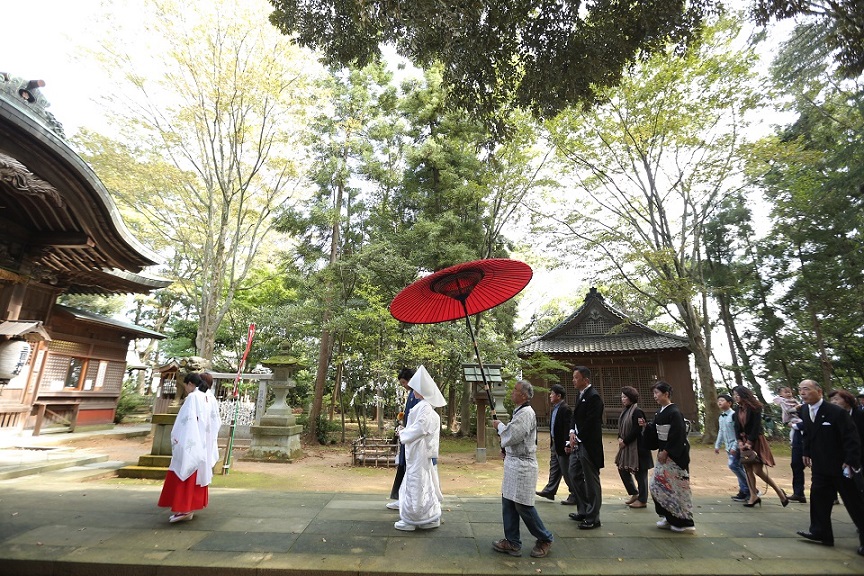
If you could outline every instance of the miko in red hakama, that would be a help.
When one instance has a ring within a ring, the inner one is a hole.
[[[212,480],[214,466],[219,459],[217,440],[220,423],[218,407],[215,397],[211,394],[203,392],[193,386],[189,386],[192,390],[185,399],[172,429],[172,458],[158,503],[159,507],[170,507],[171,511],[181,515],[205,508],[208,503],[208,486]],[[172,516],[172,522],[178,520]]]

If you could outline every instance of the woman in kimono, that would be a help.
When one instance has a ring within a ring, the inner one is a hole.
[[[654,472],[650,485],[650,491],[657,513],[661,518],[656,524],[659,529],[670,529],[675,532],[695,532],[692,510],[692,495],[689,480],[690,447],[687,438],[687,432],[684,418],[677,406],[671,402],[672,386],[663,381],[657,381],[652,388],[654,398],[660,407],[651,423],[644,430],[647,447],[658,450]]]
[[[399,439],[405,450],[405,475],[399,490],[399,504],[400,520],[393,525],[397,530],[412,531],[417,528],[424,529],[436,528],[440,525],[442,496],[437,468],[440,430],[440,418],[434,408],[444,406],[446,402],[436,384],[429,375],[425,368],[421,365],[408,383],[418,401],[409,413],[406,427],[399,432]]]
[[[190,373],[183,379],[187,395],[179,411],[171,433],[172,445],[172,456],[168,471],[158,503],[159,507],[170,507],[173,513],[169,518],[170,523],[191,520],[195,510],[206,508],[208,501],[208,486],[212,480],[214,466],[219,458],[217,441],[220,424],[218,407],[214,396],[205,393],[206,385],[198,374]]]

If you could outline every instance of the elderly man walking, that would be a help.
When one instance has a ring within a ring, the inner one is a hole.
[[[536,416],[529,402],[534,395],[533,387],[529,382],[522,380],[515,384],[511,397],[516,408],[509,424],[505,424],[497,420],[493,420],[493,425],[499,434],[502,447],[505,451],[504,472],[502,486],[502,512],[505,538],[494,542],[492,547],[495,551],[521,557],[521,545],[519,519],[523,521],[531,534],[538,540],[530,555],[535,558],[544,557],[549,553],[553,539],[551,532],[546,529],[534,506],[538,469],[536,457],[537,429]]]
[[[860,441],[857,430],[849,414],[842,408],[824,401],[822,388],[814,380],[803,380],[799,386],[799,393],[806,406],[802,411],[804,464],[812,469],[809,530],[796,532],[803,538],[829,546],[835,545],[831,517],[834,498],[839,493],[850,517],[858,529],[860,545],[857,549],[858,555],[864,555],[864,503],[851,477],[851,471],[861,467]]]

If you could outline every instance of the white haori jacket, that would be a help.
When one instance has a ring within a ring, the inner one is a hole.
[[[530,405],[523,405],[516,410],[508,424],[500,423],[498,429],[502,447],[505,451],[504,469],[502,485],[502,496],[507,499],[528,506],[533,506],[535,502],[535,493],[538,475],[538,466],[536,458],[536,437],[537,431],[536,416]]]
[[[420,401],[410,410],[406,427],[399,434],[400,442],[405,446],[406,472],[399,490],[400,517],[403,522],[414,525],[422,525],[440,520],[443,496],[441,492],[438,471],[432,460],[438,457],[440,428],[440,417],[426,399]]]
[[[218,408],[217,401],[214,396],[206,394],[196,389],[186,397],[179,411],[171,433],[172,443],[172,456],[169,469],[175,473],[179,479],[185,481],[197,470],[196,485],[207,486],[212,482],[213,468],[219,459],[217,439],[221,423]]]

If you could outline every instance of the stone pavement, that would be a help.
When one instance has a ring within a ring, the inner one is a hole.
[[[151,483],[125,486],[83,483],[57,472],[0,482],[0,575],[181,575],[185,576],[399,574],[426,575],[628,574],[864,574],[864,558],[856,556],[857,535],[842,506],[834,510],[836,548],[829,548],[799,540],[794,531],[808,527],[807,505],[792,504],[784,510],[774,498],[766,498],[762,508],[747,509],[724,499],[696,498],[696,534],[677,534],[655,528],[652,509],[630,510],[617,499],[603,503],[601,529],[580,532],[566,514],[572,510],[555,502],[538,501],[539,513],[556,538],[549,557],[535,560],[527,555],[534,540],[523,530],[524,557],[515,558],[492,551],[491,542],[502,537],[500,498],[446,496],[442,526],[437,529],[407,533],[392,528],[399,513],[385,509],[385,495],[361,495],[338,492],[298,493],[211,488],[209,507],[186,523],[168,524],[168,511],[155,507],[160,487]]]

